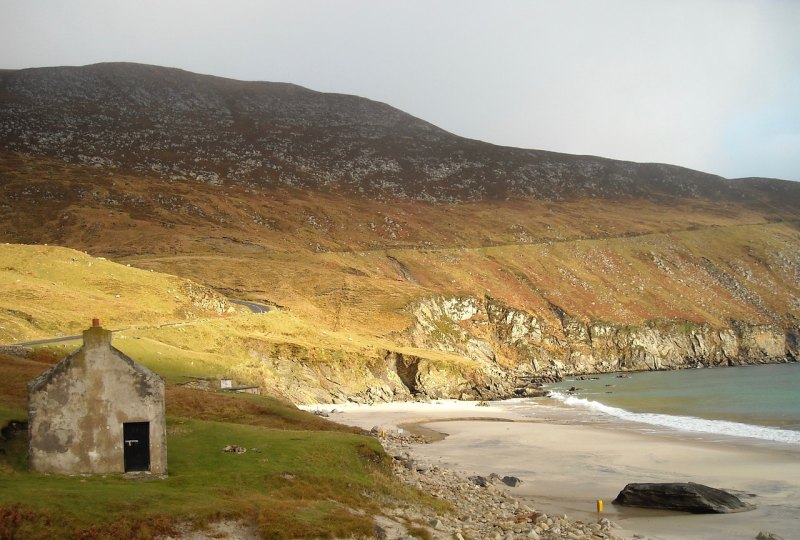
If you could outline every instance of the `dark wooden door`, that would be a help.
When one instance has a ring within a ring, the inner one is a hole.
[[[149,429],[149,422],[132,422],[123,424],[124,464],[125,472],[138,471],[147,471],[150,467],[150,452]]]

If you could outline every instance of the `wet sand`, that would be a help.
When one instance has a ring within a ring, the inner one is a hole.
[[[621,525],[629,537],[636,533],[658,540],[695,539],[721,540],[754,539],[759,531],[773,531],[787,540],[800,537],[800,447],[767,443],[744,439],[701,436],[618,422],[589,423],[579,412],[563,408],[521,403],[495,403],[488,407],[478,407],[475,403],[443,401],[428,403],[403,403],[371,406],[327,405],[318,408],[340,411],[330,415],[332,420],[369,429],[375,426],[387,427],[413,423],[448,436],[433,443],[415,445],[412,453],[427,461],[469,474],[493,474],[518,476],[524,482],[510,492],[548,514],[568,514],[571,519],[594,520],[597,498],[604,501],[604,515]],[[628,482],[696,482],[732,491],[757,507],[754,511],[722,515],[695,515],[615,507],[611,502]]]

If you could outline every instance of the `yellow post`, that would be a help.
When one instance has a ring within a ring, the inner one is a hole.
[[[598,499],[597,502],[597,521],[599,522],[601,518],[600,519],[601,514],[603,511],[603,500]]]

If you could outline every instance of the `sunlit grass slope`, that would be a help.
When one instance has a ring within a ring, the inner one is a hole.
[[[203,308],[211,301],[223,306],[224,298],[191,282],[157,272],[134,268],[66,249],[53,247],[0,245],[7,262],[2,274],[3,308],[0,318],[5,343],[14,343],[36,338],[78,334],[89,325],[91,317],[99,317],[104,327],[114,329],[114,346],[173,382],[185,382],[196,377],[210,379],[229,377],[241,384],[259,385],[266,392],[301,402],[313,402],[330,399],[326,380],[343,396],[364,392],[376,373],[386,370],[387,355],[410,355],[439,372],[457,374],[459,379],[471,379],[479,370],[477,363],[454,354],[408,347],[391,336],[346,325],[336,328],[322,325],[302,309],[278,309],[258,314],[244,310],[219,316],[217,312]],[[59,358],[80,347],[80,339],[43,346]],[[341,313],[342,321],[348,322],[348,313]],[[379,307],[385,313],[391,313],[391,307]]]
[[[100,318],[105,328],[115,328],[139,325],[150,325],[203,317],[215,317],[225,314],[228,307],[226,299],[195,283],[173,276],[130,267],[77,251],[60,247],[1,244],[0,249],[0,343],[6,343],[78,333],[90,324],[92,318]]]
[[[432,296],[487,295],[546,319],[554,318],[553,305],[577,318],[620,324],[634,324],[663,319],[723,325],[732,319],[760,323],[779,321],[785,314],[800,313],[800,231],[796,222],[718,226],[679,231],[598,239],[583,239],[473,248],[433,249],[403,249],[326,253],[295,252],[240,255],[234,260],[221,256],[187,254],[175,257],[137,257],[129,260],[134,265],[185,275],[224,290],[290,308],[299,317],[329,329],[394,339],[413,321],[410,307],[419,299]]]

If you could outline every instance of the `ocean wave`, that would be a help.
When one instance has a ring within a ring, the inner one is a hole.
[[[564,394],[557,391],[551,391],[549,396],[569,406],[593,411],[611,416],[619,419],[685,431],[730,436],[745,437],[791,444],[800,444],[800,431],[794,431],[722,420],[712,420],[695,417],[669,415],[653,413],[636,413],[620,408],[609,406],[596,401]]]

